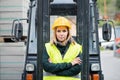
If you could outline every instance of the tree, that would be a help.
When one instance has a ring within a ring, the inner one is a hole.
[[[116,3],[117,10],[120,11],[120,0],[117,0]]]

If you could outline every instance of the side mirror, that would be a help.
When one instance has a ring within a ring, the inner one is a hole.
[[[72,0],[75,2],[77,2],[77,0]]]
[[[30,0],[31,2],[36,0]]]
[[[102,33],[103,37],[104,40],[109,41],[111,38],[112,28],[111,23],[110,25],[107,21],[104,25],[103,23],[102,29]]]
[[[22,23],[15,23],[14,31],[14,35],[15,39],[19,41],[22,37],[23,35],[23,27]]]
[[[50,0],[50,2],[53,2],[55,0]]]

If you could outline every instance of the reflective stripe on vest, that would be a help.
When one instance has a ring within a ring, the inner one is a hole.
[[[51,61],[53,62],[51,63],[60,63],[67,62],[68,63],[75,59],[78,55],[80,53],[82,53],[82,46],[76,43],[75,44],[71,43],[68,49],[63,58],[62,57],[61,53],[60,52],[54,44],[46,43],[45,45],[46,49]],[[47,72],[45,72],[43,73],[44,77],[44,80],[80,80],[80,78],[79,74],[75,76],[67,77],[61,76],[57,76]]]
[[[47,72],[44,71],[43,74],[45,76],[55,76],[57,75]],[[78,74],[74,76],[70,76],[76,78],[80,78],[80,74]]]

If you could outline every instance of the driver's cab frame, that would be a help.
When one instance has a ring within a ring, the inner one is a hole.
[[[81,80],[103,80],[103,76],[101,66],[100,53],[99,49],[98,32],[98,12],[96,6],[96,1],[98,0],[73,0],[73,3],[58,3],[54,3],[55,0],[30,0],[31,4],[30,9],[29,22],[29,26],[28,35],[26,56],[24,68],[24,71],[22,75],[22,80],[43,80],[43,69],[41,63],[42,65],[42,56],[44,45],[44,43],[49,41],[50,39],[50,16],[76,16],[76,38],[77,42],[83,46],[83,54],[81,78]]]

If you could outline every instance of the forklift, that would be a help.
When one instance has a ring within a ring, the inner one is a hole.
[[[43,80],[43,76],[42,57],[44,45],[45,43],[50,41],[50,20],[51,16],[65,16],[63,17],[70,16],[75,16],[76,18],[76,34],[75,38],[77,42],[83,46],[82,60],[82,64],[81,79],[79,80],[104,80],[104,75],[102,74],[102,70],[101,66],[99,42],[98,33],[99,15],[97,5],[97,0],[64,0],[64,1],[64,3],[62,0],[59,0],[59,3],[57,3],[57,0],[30,0],[30,4],[28,12],[28,20],[29,26],[27,39],[26,46],[27,46],[25,62],[21,80]],[[109,41],[111,37],[111,26],[107,25],[110,23],[105,23],[105,24],[103,27],[103,39],[107,41]],[[68,1],[69,2],[65,2],[66,1]]]

